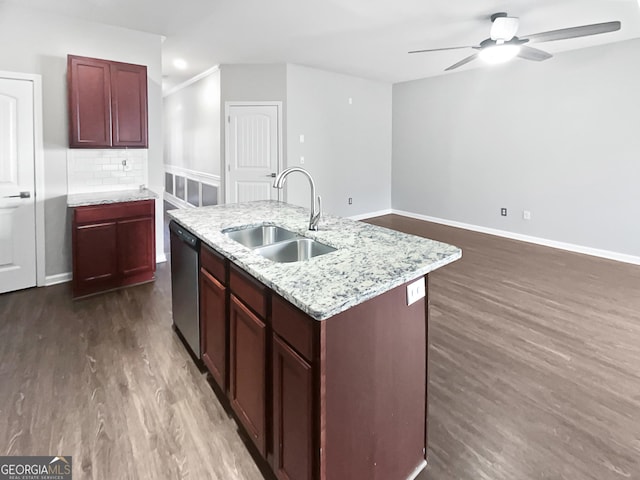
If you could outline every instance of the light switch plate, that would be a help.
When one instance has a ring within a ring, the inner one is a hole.
[[[426,291],[425,284],[425,280],[423,276],[407,286],[407,305],[411,305],[421,299],[425,297]]]

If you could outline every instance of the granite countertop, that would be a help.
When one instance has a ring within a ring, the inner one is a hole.
[[[96,205],[146,200],[159,198],[156,193],[148,189],[138,189],[114,191],[95,192],[78,194],[71,194],[67,196],[67,207],[75,207]]]
[[[205,243],[315,319],[323,320],[461,258],[462,252],[458,247],[345,218],[324,215],[316,232],[308,231],[309,209],[274,201],[259,201],[197,208],[171,210],[167,213],[181,225],[196,235]],[[288,263],[277,263],[269,260],[222,234],[220,230],[264,224],[277,225],[334,247],[336,251],[300,262]]]

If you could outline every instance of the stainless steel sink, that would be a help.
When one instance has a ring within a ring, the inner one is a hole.
[[[299,237],[296,233],[277,226],[269,225],[262,225],[264,226],[251,227],[233,230],[226,230],[222,231],[227,237],[242,244],[247,247],[254,248],[272,244],[286,240],[293,239]]]
[[[287,263],[308,260],[314,257],[336,251],[336,249],[332,247],[308,238],[298,238],[292,240],[284,241],[254,249],[255,252],[272,261],[282,263]]]
[[[273,225],[261,225],[261,226],[222,230],[222,233],[231,239],[253,250],[262,256],[275,262],[286,263],[308,260],[314,257],[332,252],[337,249],[311,239],[303,237],[289,230]]]

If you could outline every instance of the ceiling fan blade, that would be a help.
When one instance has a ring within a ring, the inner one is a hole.
[[[547,52],[541,50],[526,46],[520,46],[520,51],[517,56],[524,59],[528,60],[537,61],[543,61],[553,57],[554,56]]]
[[[515,17],[509,17],[505,16],[503,17],[499,17],[494,20],[492,24],[490,36],[492,40],[501,40],[508,41],[512,39],[517,32],[519,24],[519,19]]]
[[[523,39],[527,39],[532,42],[544,42],[560,40],[600,34],[620,30],[621,26],[621,21],[612,21],[603,23],[587,25],[556,30],[538,33],[522,37]]]
[[[417,50],[407,52],[410,54],[416,53],[433,52],[438,51],[455,50],[460,49],[475,48],[472,46],[460,46],[456,47],[450,47],[433,49]]]
[[[468,63],[476,59],[478,55],[479,54],[475,53],[470,56],[465,58],[457,63],[445,69],[445,71],[449,71],[455,69]]]

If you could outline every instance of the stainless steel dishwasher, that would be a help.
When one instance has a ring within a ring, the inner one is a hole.
[[[200,240],[173,220],[169,224],[170,238],[173,323],[175,328],[188,346],[196,358],[201,359],[200,342],[199,311],[199,250]]]

